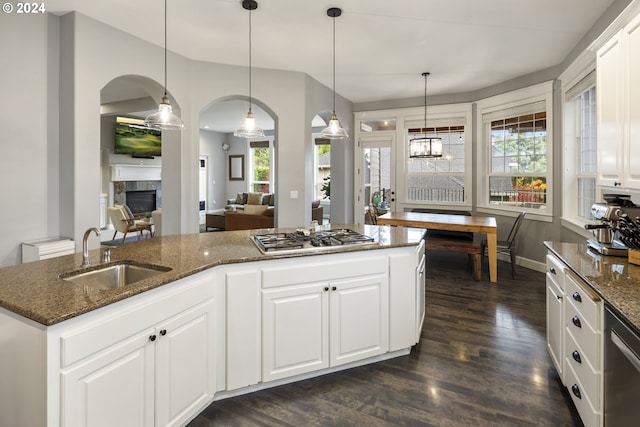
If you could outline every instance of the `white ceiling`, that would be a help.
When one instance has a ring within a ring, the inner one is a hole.
[[[394,0],[258,0],[259,6],[252,14],[253,47],[252,58],[254,67],[292,70],[306,73],[327,86],[332,88],[332,19],[326,15],[327,8],[337,6],[343,9],[342,17],[336,18],[336,92],[355,103],[422,96],[424,89],[423,71],[429,71],[429,95],[464,93],[480,89],[557,65],[564,59],[614,0]],[[248,65],[248,12],[241,7],[241,0],[168,0],[168,49],[192,59],[238,65]],[[58,13],[74,10],[161,46],[163,42],[163,0],[46,0],[47,11]]]

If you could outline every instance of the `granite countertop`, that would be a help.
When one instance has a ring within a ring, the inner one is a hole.
[[[591,286],[595,291],[605,302],[609,306],[640,335],[640,265],[629,264],[626,257],[607,256],[601,255],[589,249],[586,243],[543,242],[545,246],[567,264],[571,270]]]
[[[118,289],[102,290],[87,290],[82,286],[59,278],[60,274],[81,270],[82,254],[80,253],[8,267],[0,268],[0,306],[8,310],[46,326],[52,325],[99,308],[219,265],[282,258],[288,258],[333,253],[381,249],[417,245],[423,236],[424,230],[397,227],[344,224],[333,224],[332,228],[349,228],[374,238],[378,245],[350,245],[319,251],[310,251],[294,254],[263,254],[249,237],[254,234],[270,232],[275,230],[248,230],[204,233],[155,237],[121,245],[111,249],[111,264],[126,260],[148,265],[167,267],[172,270]],[[89,251],[91,267],[100,266],[101,249]],[[292,232],[296,229],[274,229],[278,231]]]

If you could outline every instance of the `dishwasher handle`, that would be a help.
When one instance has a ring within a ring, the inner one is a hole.
[[[640,360],[626,344],[620,339],[616,333],[612,329],[611,334],[611,340],[622,353],[636,369],[640,372]]]

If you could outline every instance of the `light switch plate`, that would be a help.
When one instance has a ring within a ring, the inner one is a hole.
[[[291,190],[290,193],[290,198],[293,199],[297,199],[298,197],[298,191],[296,190]]]

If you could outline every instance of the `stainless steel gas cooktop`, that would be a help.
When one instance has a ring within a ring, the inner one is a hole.
[[[377,244],[373,238],[349,229],[332,229],[319,231],[307,235],[295,232],[291,233],[276,233],[260,234],[252,236],[252,240],[263,253],[269,253],[294,252],[326,248],[337,246],[372,244]]]

